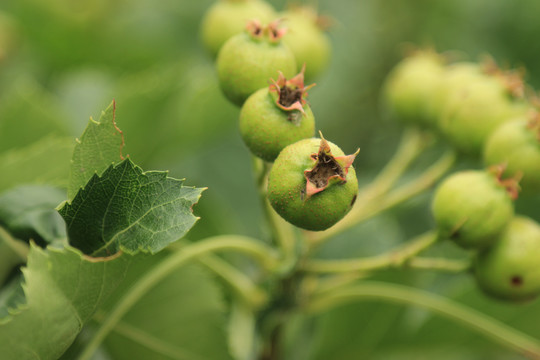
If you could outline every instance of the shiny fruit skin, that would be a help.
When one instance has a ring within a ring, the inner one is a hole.
[[[288,11],[281,15],[284,24],[288,29],[288,33],[284,36],[283,41],[287,44],[294,54],[297,62],[297,67],[300,68],[305,64],[306,68],[305,76],[307,81],[311,81],[321,75],[328,66],[330,60],[331,50],[331,44],[328,35],[318,27],[314,21],[305,14],[300,11]]]
[[[330,227],[339,221],[350,211],[357,197],[358,185],[354,168],[350,166],[346,179],[346,183],[333,182],[324,190],[306,199],[303,193],[306,187],[306,180],[303,172],[312,168],[314,163],[311,154],[317,153],[321,139],[312,138],[302,140],[286,147],[276,159],[269,174],[268,187],[268,199],[277,213],[287,221],[300,228],[313,231],[321,231]],[[330,147],[334,156],[344,156],[343,150],[329,142]]]
[[[534,299],[540,294],[540,225],[531,219],[524,217],[515,217],[506,230],[494,244],[485,251],[478,254],[474,265],[474,273],[478,286],[489,295],[502,300],[527,301]]]
[[[513,202],[505,187],[501,186],[493,174],[483,171],[474,171],[470,170],[453,174],[442,182],[436,190],[433,200],[432,209],[439,233],[442,238],[449,238],[463,248],[473,248],[480,249],[490,245],[509,223],[514,214]]]
[[[229,38],[240,33],[245,29],[247,21],[253,19],[257,19],[264,23],[271,21],[276,16],[275,11],[272,6],[264,1],[256,0],[246,0],[242,1],[226,0],[228,1],[220,0],[213,4],[205,14],[201,24],[201,39],[204,46],[213,57],[217,56],[220,49]]]
[[[391,116],[407,124],[428,127],[434,127],[437,121],[430,108],[434,100],[434,96],[437,92],[444,74],[444,68],[440,59],[436,54],[428,52],[422,52],[405,59],[398,64],[392,71],[388,77],[384,86],[383,95],[385,105]]]
[[[236,105],[241,106],[248,97],[256,91],[268,85],[270,78],[274,77],[279,70],[288,78],[292,77],[296,72],[296,64],[294,56],[290,49],[281,42],[273,43],[262,40],[257,40],[253,39],[246,33],[241,33],[230,38],[223,46],[218,54],[217,63],[218,76],[221,89],[227,98]]]
[[[523,193],[540,193],[540,140],[537,133],[533,129],[529,128],[529,121],[525,116],[503,124],[496,129],[489,138],[484,148],[484,161],[486,165],[506,164],[505,174],[509,176],[523,175],[520,183]]]
[[[252,153],[264,160],[271,162],[275,160],[283,148],[302,139],[314,136],[315,126],[314,117],[310,107],[306,104],[304,108],[305,115],[298,111],[285,111],[276,106],[273,98],[269,92],[268,88],[263,88],[251,95],[246,101],[242,107],[240,114],[240,130],[242,138]],[[290,120],[289,117],[295,118]]]

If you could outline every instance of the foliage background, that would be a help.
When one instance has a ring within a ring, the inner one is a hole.
[[[81,133],[91,114],[95,119],[114,97],[117,102],[117,120],[126,137],[126,152],[145,169],[169,169],[172,177],[187,177],[189,185],[209,187],[195,212],[203,218],[189,234],[191,241],[214,234],[235,233],[268,238],[251,173],[250,155],[242,143],[237,127],[238,109],[227,102],[219,92],[212,61],[203,50],[197,36],[200,19],[212,1],[164,0],[104,0],[84,1],[58,0],[2,0],[0,8],[14,23],[17,40],[15,51],[0,68],[0,149],[17,148],[54,133],[76,137]],[[340,144],[347,153],[360,146],[362,150],[356,161],[360,184],[367,183],[391,156],[403,127],[385,117],[379,101],[380,87],[387,73],[403,55],[407,43],[434,47],[439,51],[453,50],[455,58],[475,60],[488,52],[501,64],[526,67],[528,75],[527,80],[534,88],[540,86],[540,24],[537,19],[540,3],[535,0],[493,0],[339,1],[319,0],[320,11],[335,17],[335,25],[330,33],[334,49],[330,68],[318,81],[309,98],[320,129],[327,139]],[[315,319],[296,318],[289,328],[289,359],[411,359],[426,358],[449,359],[519,359],[471,332],[421,310],[377,303],[364,303],[342,307]],[[427,194],[348,232],[321,249],[320,257],[340,257],[367,255],[382,251],[432,227]],[[490,314],[536,337],[540,337],[540,304],[508,305],[485,299],[467,275],[444,275],[388,272],[380,275],[381,279],[409,284],[451,297]],[[2,138],[1,119],[16,115],[20,120],[20,138]],[[540,220],[539,197],[519,199],[518,211]],[[27,128],[23,119],[36,116],[43,119],[43,126]],[[438,251],[459,254],[458,250],[449,245]],[[286,1],[274,0],[276,8],[282,8]],[[426,165],[434,154],[426,153],[423,160]],[[459,166],[478,167],[474,161]]]

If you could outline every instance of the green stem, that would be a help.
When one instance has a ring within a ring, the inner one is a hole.
[[[403,133],[401,141],[394,155],[373,181],[364,189],[360,191],[357,202],[362,203],[375,198],[383,194],[389,190],[406,170],[414,159],[416,159],[425,147],[427,142],[422,133],[416,129],[410,128]]]
[[[207,255],[198,259],[198,260],[233,288],[233,289],[241,299],[253,309],[259,309],[267,302],[268,298],[267,293],[253,283],[253,282],[250,278],[230,264],[219,257],[214,255]]]
[[[271,231],[272,237],[279,248],[281,252],[283,259],[281,268],[281,272],[286,273],[291,270],[296,262],[296,239],[292,227],[281,218],[272,208],[267,198],[267,180],[271,165],[258,158],[253,155],[253,166],[259,194],[260,201],[262,205],[264,214]]]
[[[309,272],[324,273],[365,272],[396,267],[400,267],[405,265],[407,261],[434,244],[437,240],[437,234],[434,232],[429,232],[412,240],[400,249],[394,250],[377,256],[354,259],[332,260],[306,260],[303,266],[303,270]]]
[[[361,284],[326,293],[312,300],[306,307],[307,312],[319,313],[341,304],[360,301],[377,300],[423,307],[428,309],[457,322],[480,333],[498,343],[520,353],[528,358],[540,359],[540,341],[510,327],[499,321],[470,308],[446,298],[423,291],[400,285],[374,282],[368,282]]]
[[[414,257],[409,260],[406,264],[406,267],[409,268],[421,270],[425,270],[441,272],[455,273],[459,273],[469,271],[471,268],[471,262],[462,260],[456,260],[441,258],[436,258]]]
[[[147,292],[175,270],[189,261],[206,254],[217,251],[230,250],[235,250],[250,255],[259,262],[266,270],[274,271],[278,265],[277,256],[273,250],[267,246],[254,239],[241,236],[226,235],[209,238],[189,245],[168,257],[147,273],[121,298],[87,344],[79,357],[79,360],[89,360],[104,339],[121,319]]]

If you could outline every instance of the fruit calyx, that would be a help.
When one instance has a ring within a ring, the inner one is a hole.
[[[493,76],[498,79],[499,79],[510,95],[514,98],[524,98],[526,92],[524,79],[525,73],[525,69],[521,68],[509,70],[504,70],[500,68],[492,57],[488,56],[482,61],[482,69],[485,74]]]
[[[306,103],[305,99],[308,95],[307,91],[316,85],[315,83],[306,87],[304,83],[305,63],[300,72],[288,81],[280,70],[277,81],[273,79],[270,79],[271,83],[269,90],[270,94],[274,97],[276,105],[284,111],[289,111],[298,110],[305,116],[305,112],[303,107]],[[288,120],[292,120],[290,116]]]
[[[266,39],[268,42],[276,44],[280,42],[282,37],[286,34],[287,30],[286,28],[279,28],[279,26],[281,19],[275,20],[267,25],[262,25],[260,21],[256,19],[251,19],[253,20],[249,20],[246,26],[246,30],[252,39],[259,40]]]
[[[506,169],[507,165],[505,164],[498,164],[500,165],[495,165],[488,168],[488,172],[494,175],[499,185],[505,188],[512,200],[516,200],[518,198],[519,192],[521,189],[519,183],[523,175],[521,172],[516,173],[513,177],[503,179],[503,175]]]
[[[333,156],[331,149],[328,143],[324,138],[321,132],[319,132],[321,139],[318,153],[311,154],[311,157],[315,162],[314,166],[309,170],[304,170],[304,176],[306,180],[305,199],[307,199],[313,195],[326,189],[335,178],[341,185],[347,182],[346,177],[351,166],[360,150],[359,148],[354,154],[336,157]]]
[[[531,110],[529,114],[529,121],[526,127],[535,133],[536,133],[536,136],[539,143],[540,143],[540,99],[536,96],[535,96],[529,101],[533,104],[534,109]]]

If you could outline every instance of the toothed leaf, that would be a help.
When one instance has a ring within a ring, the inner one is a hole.
[[[115,103],[113,102],[106,110],[102,112],[100,119],[96,122],[91,118],[85,130],[75,146],[72,159],[68,191],[68,198],[73,199],[77,193],[90,179],[95,173],[100,174],[112,164],[119,163],[123,158],[121,153],[124,142],[122,131],[120,131],[115,122]]]
[[[65,220],[70,244],[93,256],[100,256],[113,254],[120,250],[133,254],[139,251],[154,253],[180,238],[193,226],[197,219],[192,213],[192,207],[198,200],[203,189],[182,186],[183,181],[167,177],[167,173],[156,171],[144,172],[128,159],[116,165],[112,165],[99,177],[96,173],[85,186],[70,203],[65,203],[59,211]]]
[[[16,304],[11,301],[7,302],[9,308],[0,311],[4,315],[0,320],[0,345],[2,359],[57,359],[73,341],[85,323],[102,304],[122,280],[133,258],[125,254],[117,257],[97,259],[88,258],[74,248],[69,247],[62,249],[49,248],[45,250],[32,245],[29,255],[27,267],[23,269],[24,279],[22,286],[25,297]]]

